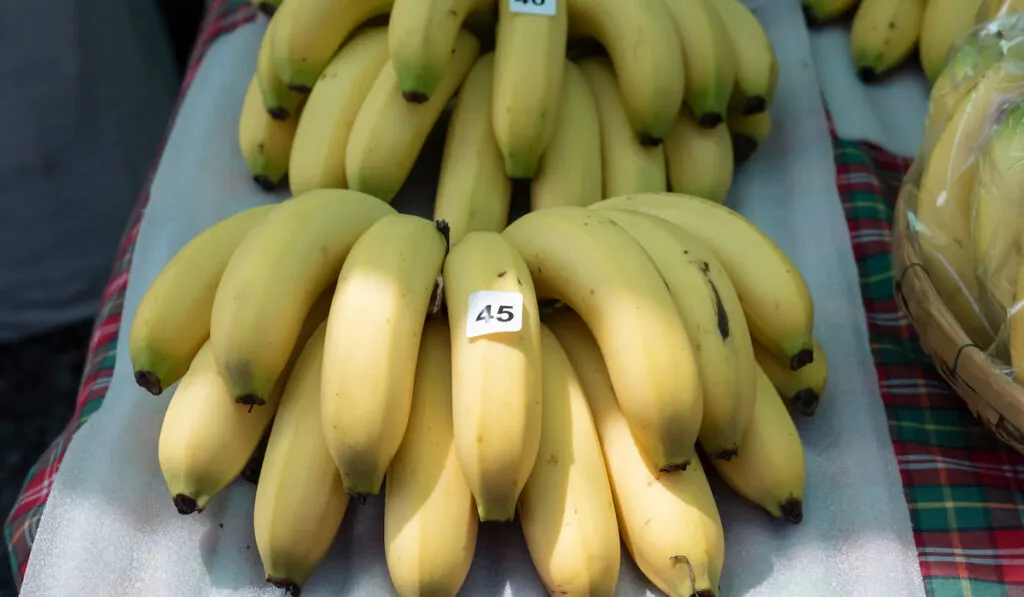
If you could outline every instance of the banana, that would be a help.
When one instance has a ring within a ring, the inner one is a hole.
[[[257,56],[256,76],[265,108],[270,116],[277,120],[286,120],[298,111],[305,100],[305,94],[297,92],[289,88],[279,76],[274,68],[272,45],[274,37],[273,30],[280,23],[280,19],[271,19],[264,33]]]
[[[984,0],[978,11],[976,22],[980,24],[995,19],[1018,13],[1024,12],[1024,0]]]
[[[469,13],[477,11],[494,10],[494,0],[394,0],[388,27],[388,38],[391,63],[396,75],[398,86],[406,100],[415,103],[423,103],[431,97],[443,78],[454,47],[457,35]]]
[[[158,461],[177,511],[181,514],[201,512],[213,497],[242,473],[262,440],[277,409],[283,384],[278,384],[268,396],[266,405],[257,410],[234,402],[216,365],[210,345],[206,342],[197,354],[184,378],[172,396],[162,423],[158,445]],[[306,316],[299,339],[305,342],[327,316],[330,303],[330,295],[322,295]],[[294,351],[290,356],[282,379],[286,379],[300,351]]]
[[[663,0],[632,0],[628,2],[613,0],[567,0],[569,20],[574,37],[593,37],[601,43],[610,57],[619,86],[622,101],[638,140],[644,146],[658,146],[671,130],[676,116],[683,102],[685,89],[685,65],[679,37],[672,15]]]
[[[622,228],[642,246],[657,268],[668,289],[694,348],[704,399],[703,416],[698,440],[711,458],[729,459],[741,449],[740,442],[753,414],[754,398],[756,393],[755,358],[748,328],[736,292],[718,260],[707,245],[681,228],[659,218],[640,212],[608,210],[601,212]]]
[[[528,550],[541,579],[551,595],[613,596],[617,582],[620,562],[620,542],[614,504],[600,444],[585,394],[569,360],[552,331],[542,326],[543,424],[537,462],[520,498],[519,515]]]
[[[811,25],[820,25],[837,19],[845,15],[856,7],[860,0],[802,0],[802,6],[806,21]]]
[[[382,218],[370,227],[353,246],[341,270],[327,325],[321,393],[323,432],[348,493],[361,496],[378,494],[387,468],[399,447],[408,422],[421,332],[432,303],[432,293],[441,271],[447,248],[444,225],[414,215],[394,214]]]
[[[211,311],[216,289],[225,268],[235,249],[252,228],[259,224],[277,206],[265,205],[242,211],[202,231],[187,243],[170,259],[150,285],[136,309],[129,335],[129,353],[137,385],[158,396],[186,372],[192,360],[209,337]]]
[[[1019,383],[1024,383],[1024,309],[1017,308],[1010,312],[1007,317],[1009,361],[1013,371],[1013,379]],[[1024,299],[1024,266],[1017,273],[1014,300],[1017,304]]]
[[[400,447],[389,467],[385,489],[384,528],[386,563],[399,597],[456,595],[467,577],[473,558],[478,532],[478,519],[471,492],[460,469],[453,442],[452,379],[451,352],[448,325],[442,320],[428,320],[423,330],[408,426]]]
[[[734,53],[736,68],[736,79],[733,96],[730,103],[746,115],[753,115],[765,111],[772,100],[778,83],[778,69],[777,58],[772,44],[756,16],[739,0],[711,0],[724,21]]]
[[[514,518],[516,502],[534,466],[539,447],[542,420],[541,337],[537,298],[530,273],[521,256],[498,233],[481,231],[467,233],[461,242],[453,248],[444,265],[444,284],[451,339],[454,443],[460,466],[475,498],[480,521],[509,521]],[[522,294],[521,331],[467,337],[468,317],[478,318],[482,312],[470,313],[471,296],[482,291]]]
[[[227,264],[213,301],[210,335],[214,356],[231,394],[239,403],[261,405],[276,383],[294,347],[303,319],[318,295],[334,284],[352,245],[374,222],[395,211],[383,201],[353,191],[332,189],[312,191],[282,203],[243,239]]]
[[[872,82],[902,64],[915,50],[921,30],[925,0],[862,0],[853,17],[850,33],[850,50],[859,78],[866,83]]]
[[[452,246],[458,244],[464,235],[472,231],[501,231],[507,224],[513,186],[505,175],[503,158],[495,138],[491,115],[494,63],[493,52],[479,58],[467,76],[455,100],[445,140],[434,207],[434,219],[448,221]]]
[[[291,150],[298,121],[298,111],[284,120],[274,119],[265,109],[257,78],[254,74],[244,98],[239,123],[239,147],[247,167],[255,182],[262,188],[269,191],[274,190],[282,181],[287,173]]]
[[[806,283],[796,266],[774,242],[751,222],[735,211],[711,201],[687,195],[665,193],[612,198],[593,205],[592,209],[620,209],[642,211],[665,219],[679,226],[707,244],[717,256],[736,289],[752,336],[793,370],[806,366],[813,361],[813,338],[814,306]]]
[[[730,131],[725,125],[712,128],[702,127],[689,107],[684,107],[679,116],[675,127],[664,143],[669,185],[672,191],[694,195],[721,203],[725,202],[733,180],[734,158]]]
[[[749,116],[741,114],[738,110],[730,109],[727,116],[727,124],[730,134],[735,166],[741,164],[748,160],[755,151],[765,140],[771,132],[772,124],[771,116],[768,111]]]
[[[929,80],[934,82],[943,68],[950,50],[956,40],[974,26],[977,12],[983,0],[929,0],[923,12],[919,42],[919,58],[925,73]]]
[[[685,66],[685,91],[684,100],[696,116],[697,123],[704,128],[714,128],[724,121],[736,80],[736,60],[725,23],[713,4],[714,0],[667,0],[666,4],[670,10],[680,38]]]
[[[535,210],[562,205],[589,205],[602,199],[602,157],[601,134],[597,102],[585,76],[576,64],[566,61],[560,110],[554,136],[541,159],[540,165],[531,183],[530,192],[531,209]]]
[[[389,13],[395,0],[289,0],[281,5],[274,18],[282,20],[275,30],[273,44],[273,60],[275,69],[283,81],[294,90],[308,93],[343,43],[357,28],[373,18]]]
[[[359,33],[344,45],[327,66],[310,94],[296,131],[289,164],[289,181],[293,195],[319,188],[346,188],[346,149],[355,118],[373,83],[381,73],[387,60],[387,28],[373,27]]]
[[[251,0],[252,5],[269,17],[273,16],[276,11],[282,3],[282,0]]]
[[[255,496],[254,517],[255,538],[267,581],[293,595],[298,595],[300,588],[324,558],[337,534],[348,505],[348,497],[320,430],[320,377],[325,328],[322,324],[302,349],[292,374],[286,385],[271,431]]]
[[[803,517],[803,496],[805,480],[805,460],[803,447],[798,432],[783,402],[766,374],[758,368],[757,375],[757,395],[754,418],[742,442],[746,449],[735,458],[728,461],[713,461],[713,465],[720,476],[741,496],[762,507],[775,517],[796,524],[801,522]]]
[[[917,193],[914,223],[922,255],[922,262],[938,292],[969,337],[981,346],[989,347],[1001,322],[986,321],[981,302],[981,293],[975,270],[976,263],[971,236],[971,196],[977,176],[976,147],[995,120],[1002,107],[1024,97],[1024,70],[1015,60],[1003,60],[986,71],[975,87],[958,105],[951,120],[938,138],[924,167]]]
[[[650,146],[641,144],[631,127],[616,78],[610,62],[605,58],[589,58],[581,61],[579,65],[587,80],[595,98],[598,112],[602,169],[602,182],[603,196],[608,197],[645,192],[659,192],[667,190],[667,174],[664,148],[660,145]]]
[[[797,371],[792,371],[768,351],[754,342],[754,355],[759,366],[767,375],[789,409],[808,417],[813,415],[817,408],[827,383],[828,373],[827,357],[819,340],[814,340],[814,359],[812,363]]]
[[[513,10],[513,0],[498,0],[499,7],[496,37],[492,108],[492,122],[497,142],[503,156],[506,175],[514,179],[528,179],[533,177],[556,128],[563,83],[568,26],[568,16],[564,1],[556,3],[554,15],[520,13]]]
[[[569,310],[560,310],[545,321],[557,338],[572,364],[588,401],[598,433],[613,494],[622,540],[639,568],[649,580],[670,597],[715,597],[724,561],[724,533],[715,500],[699,460],[695,456],[687,470],[662,471],[646,457],[619,406],[599,347],[584,322]]]
[[[410,173],[428,135],[445,107],[476,61],[480,48],[479,42],[468,31],[460,30],[443,78],[428,101],[418,104],[405,101],[399,89],[394,68],[389,61],[377,77],[357,114],[350,133],[345,159],[346,175],[349,188],[391,201]]]
[[[529,213],[514,222],[501,234],[518,250],[528,266],[539,296],[561,300],[579,313],[593,331],[602,347],[621,407],[646,455],[659,469],[668,471],[684,468],[691,463],[692,450],[700,428],[703,405],[702,389],[691,341],[660,273],[639,243],[603,213],[578,207],[558,207]]]

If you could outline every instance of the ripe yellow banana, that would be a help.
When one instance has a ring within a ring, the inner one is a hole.
[[[770,113],[766,111],[747,116],[734,109],[730,109],[727,118],[727,124],[730,134],[735,166],[744,163],[764,141],[771,132],[772,124]]]
[[[728,459],[743,449],[740,443],[752,417],[756,390],[756,364],[748,327],[736,291],[717,258],[706,244],[681,228],[661,219],[642,212],[607,210],[602,212],[640,244],[657,268],[669,291],[692,344],[703,389],[704,403],[699,441],[710,457]]]
[[[290,89],[278,75],[274,66],[272,47],[274,36],[273,30],[280,23],[280,19],[271,19],[263,36],[257,56],[256,76],[265,108],[272,118],[279,120],[287,120],[289,116],[297,112],[305,100],[305,94]]]
[[[158,446],[158,461],[178,513],[185,514],[202,511],[213,497],[242,473],[264,437],[267,429],[277,410],[283,383],[277,385],[267,398],[267,404],[258,409],[235,403],[216,365],[210,345],[206,342],[200,350],[172,397],[162,423]],[[304,343],[327,317],[331,295],[322,295],[307,315],[300,336],[300,341]],[[298,355],[298,349],[290,355],[283,376],[285,380]]]
[[[987,347],[992,341],[1000,323],[987,321],[980,302],[981,295],[975,269],[976,263],[971,235],[971,197],[977,174],[976,148],[1004,105],[1024,98],[1024,69],[1014,60],[1003,60],[987,70],[975,87],[958,105],[949,123],[938,138],[923,171],[916,199],[915,224],[923,262],[934,285],[969,337],[978,344]]]
[[[457,35],[468,15],[472,12],[495,9],[494,0],[394,0],[388,27],[388,36],[391,64],[395,71],[399,89],[408,102],[423,103],[433,95],[444,75],[454,47]]]
[[[603,213],[578,207],[558,207],[528,213],[509,226],[502,235],[519,251],[529,268],[539,296],[561,300],[579,313],[593,331],[602,347],[621,407],[645,453],[658,468],[668,471],[687,467],[700,428],[703,405],[702,389],[691,341],[660,273],[639,243]]]
[[[318,296],[336,282],[341,267],[353,244],[374,222],[395,211],[386,203],[354,191],[332,189],[312,191],[283,202],[242,240],[226,266],[213,302],[210,337],[215,359],[233,398],[245,404],[258,405],[263,403],[277,381],[295,345],[303,319]]]
[[[421,334],[445,256],[447,239],[441,224],[413,215],[393,214],[382,218],[370,227],[353,246],[340,272],[327,326],[322,384],[322,410],[323,432],[347,490],[352,495],[375,495],[379,492],[386,470],[399,447],[408,422]]]
[[[1006,324],[1008,328],[1008,345],[1009,359],[1013,372],[1014,379],[1019,383],[1024,383],[1024,309],[1014,309],[1008,316]],[[1014,300],[1018,303],[1024,299],[1024,266],[1017,273]]]
[[[679,38],[672,16],[663,0],[632,0],[626,3],[615,0],[563,0],[567,3],[570,25],[575,36],[596,38],[608,52],[618,81],[622,100],[638,141],[644,145],[659,145],[670,132],[683,101],[685,88],[685,66]]]
[[[244,98],[239,123],[239,145],[242,156],[253,179],[260,187],[268,191],[276,188],[283,180],[288,170],[290,154],[299,117],[298,111],[284,120],[274,119],[265,109],[257,78],[254,74]]]
[[[735,458],[728,461],[713,461],[713,465],[721,477],[741,496],[762,507],[774,516],[795,524],[800,523],[803,517],[803,496],[805,480],[805,462],[803,446],[796,428],[783,402],[766,374],[758,368],[757,375],[757,395],[754,418],[743,440],[745,450]]]
[[[255,496],[254,527],[256,544],[268,582],[294,596],[326,555],[337,534],[348,504],[348,497],[320,429],[320,377],[325,330],[322,324],[304,346],[284,390],[271,431]]]
[[[934,82],[943,68],[950,50],[955,41],[975,24],[975,17],[983,0],[928,0],[922,17],[919,44],[919,58],[925,73],[929,80]]]
[[[388,469],[385,489],[384,526],[386,560],[392,581],[400,597],[456,595],[468,574],[473,558],[478,533],[478,519],[471,492],[459,465],[454,447],[453,430],[451,350],[448,325],[441,319],[427,320],[423,330],[408,426],[400,447]]]
[[[277,9],[281,4],[283,0],[251,0],[251,3],[262,12],[269,17],[273,16]]]
[[[346,151],[345,164],[348,187],[377,197],[386,201],[392,200],[408,177],[429,134],[444,108],[466,76],[478,57],[480,46],[476,38],[464,30],[460,30],[444,75],[430,99],[423,103],[409,103],[402,97],[394,69],[389,61],[377,77],[357,114],[352,127]]]
[[[671,597],[713,597],[718,594],[718,586],[724,561],[724,533],[716,503],[699,460],[695,457],[687,470],[661,471],[647,458],[616,402],[616,396],[598,345],[582,320],[567,310],[561,310],[546,321],[569,357],[588,400],[600,440],[614,499],[622,540],[643,574],[662,591]]]
[[[163,268],[147,289],[134,315],[129,337],[129,352],[137,384],[154,395],[159,395],[182,376],[199,350],[209,337],[211,310],[217,286],[231,256],[246,234],[274,209],[276,205],[266,205],[242,211],[204,230],[183,246]]]
[[[511,0],[498,0],[499,7],[496,40],[492,108],[492,121],[497,142],[503,156],[506,175],[514,179],[528,179],[533,177],[556,128],[563,82],[568,25],[567,11],[564,0],[557,3],[555,15],[530,14],[513,11]]]
[[[819,25],[836,20],[852,10],[861,0],[801,0],[802,7],[806,21],[811,26]]]
[[[277,72],[290,88],[308,93],[343,43],[357,28],[372,18],[386,14],[391,10],[394,0],[289,0],[281,5],[274,18],[282,20],[274,32],[273,51],[274,65]]]
[[[480,57],[467,76],[455,99],[444,145],[434,207],[434,219],[448,221],[452,246],[458,244],[464,235],[472,231],[501,231],[507,224],[513,186],[505,174],[503,158],[495,138],[491,114],[494,65],[493,52]]]
[[[562,205],[587,206],[602,199],[602,150],[598,108],[595,97],[582,71],[576,64],[566,61],[560,109],[555,134],[542,158],[538,170],[531,183],[530,194],[531,209],[535,210]]]
[[[674,129],[665,142],[665,152],[669,185],[671,191],[693,195],[721,203],[725,202],[732,184],[734,169],[734,159],[731,136],[727,126],[717,126],[713,128],[702,127],[688,106],[681,111]]]
[[[293,195],[319,188],[346,188],[346,148],[355,118],[373,83],[381,73],[387,60],[387,28],[375,27],[361,32],[345,44],[328,65],[310,94],[296,131],[289,164],[289,181]]]
[[[685,66],[685,102],[692,110],[699,125],[705,128],[714,128],[724,121],[736,80],[736,60],[725,23],[713,4],[714,0],[666,0],[679,34]]]
[[[667,176],[664,146],[645,146],[638,140],[632,127],[610,62],[605,58],[589,58],[581,61],[579,65],[588,82],[596,101],[600,133],[600,145],[602,157],[602,196],[608,197],[645,192],[661,192],[667,190]]]
[[[773,45],[757,18],[741,0],[711,0],[724,21],[734,53],[736,68],[736,79],[733,96],[731,103],[745,115],[753,115],[767,110],[776,90],[778,79],[778,64]]]
[[[921,29],[925,0],[862,0],[854,15],[850,32],[850,49],[858,77],[865,82],[871,82],[900,65],[911,55],[917,44]]]
[[[797,371],[792,371],[764,348],[754,342],[754,353],[758,364],[768,377],[790,410],[809,417],[813,415],[817,408],[827,383],[828,375],[827,357],[819,341],[814,339],[814,359],[812,363]]]
[[[613,596],[620,567],[620,542],[613,499],[598,437],[583,388],[567,356],[552,331],[542,326],[543,421],[540,448],[536,464],[520,498],[519,515],[529,553],[542,581],[552,595]]]
[[[461,469],[474,495],[480,521],[508,521],[514,519],[516,503],[534,465],[540,442],[542,413],[541,390],[541,334],[536,294],[530,273],[521,256],[499,233],[479,231],[466,234],[461,242],[453,248],[444,265],[444,284],[451,339],[454,442]],[[479,335],[469,339],[467,318],[472,316],[474,324],[489,314],[497,318],[501,313],[501,301],[487,301],[492,310],[484,312],[479,304],[470,312],[470,298],[481,290],[512,294],[495,296],[496,300],[522,294],[521,331]]]
[[[594,209],[620,209],[642,211],[665,219],[683,228],[707,244],[717,256],[736,289],[752,336],[794,371],[811,363],[813,358],[813,337],[814,307],[807,285],[796,266],[774,242],[751,222],[735,211],[713,202],[687,195],[664,193],[612,198],[590,206]]]

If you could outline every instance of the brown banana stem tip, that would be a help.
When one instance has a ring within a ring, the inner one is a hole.
[[[711,459],[729,461],[738,454],[738,450],[735,446],[731,448],[728,448],[717,451],[708,455]]]
[[[795,498],[790,498],[781,504],[782,518],[788,522],[794,524],[798,524],[803,520],[802,504],[802,500]]]
[[[290,115],[289,111],[281,107],[274,107],[267,110],[268,114],[273,120],[283,121],[288,119]]]
[[[195,499],[184,494],[177,494],[172,499],[177,512],[182,515],[187,515],[199,512],[201,512]]]
[[[754,96],[746,99],[743,104],[742,109],[742,114],[750,116],[762,113],[767,109],[767,99],[761,96]]]
[[[878,77],[876,72],[873,68],[869,67],[865,67],[858,69],[857,74],[858,78],[864,83],[872,83],[876,81]]]
[[[269,18],[273,16],[276,11],[276,6],[270,3],[266,2],[262,2],[258,5],[258,9]]]
[[[792,397],[790,401],[792,408],[804,416],[810,417],[815,413],[820,401],[820,397],[818,393],[811,389],[804,389],[795,393]]]
[[[414,92],[403,92],[403,97],[407,102],[417,104],[422,104],[428,101],[428,97],[425,93],[413,91]]]
[[[692,597],[716,597],[716,593],[710,589],[704,589],[692,594]]]
[[[275,587],[284,590],[286,594],[295,597],[299,597],[301,590],[300,586],[296,583],[288,579],[281,579],[269,576],[267,576],[266,581]]]
[[[809,26],[813,27],[819,24],[818,18],[810,8],[806,6],[802,7],[803,14],[805,21]]]
[[[268,192],[273,191],[277,188],[277,184],[268,177],[264,175],[254,175],[253,180],[260,188]]]
[[[311,87],[305,85],[299,84],[288,85],[289,89],[298,93],[307,94],[311,92]]]
[[[163,390],[162,384],[158,378],[154,373],[147,371],[136,371],[134,375],[136,383],[141,387],[153,395],[157,396],[161,394]]]
[[[732,140],[734,159],[734,165],[738,165],[744,163],[754,153],[758,146],[757,140],[750,136],[743,134],[739,134],[733,133]]]
[[[639,136],[639,142],[641,146],[648,147],[657,147],[663,144],[663,139],[657,137],[646,133],[641,133]]]
[[[716,127],[724,121],[723,117],[720,113],[714,112],[710,112],[699,115],[698,124],[701,128],[712,129]]]
[[[265,405],[266,401],[262,398],[254,394],[246,394],[236,398],[235,403],[251,406],[261,406]]]
[[[660,469],[660,472],[667,473],[675,472],[680,471],[685,471],[689,465],[691,461],[688,459],[682,462],[674,464],[670,464]]]
[[[790,368],[792,371],[796,371],[807,365],[811,364],[814,359],[814,354],[812,349],[803,349],[791,357],[790,362]]]

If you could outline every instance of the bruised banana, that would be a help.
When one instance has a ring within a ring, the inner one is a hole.
[[[818,407],[826,386],[828,377],[828,367],[827,358],[823,348],[819,341],[814,339],[814,359],[812,363],[797,371],[792,371],[783,363],[755,342],[754,352],[758,365],[767,375],[784,401],[791,410],[808,417],[813,415]]]
[[[299,110],[284,120],[274,119],[265,108],[257,77],[253,75],[243,101],[239,124],[239,147],[247,168],[255,183],[265,190],[270,191],[276,189],[284,179],[288,171],[290,155],[299,118]]]
[[[683,108],[672,132],[665,141],[664,146],[670,190],[674,192],[685,193],[721,203],[725,202],[732,184],[734,169],[734,158],[730,131],[725,125],[712,128],[702,127],[688,106]]]

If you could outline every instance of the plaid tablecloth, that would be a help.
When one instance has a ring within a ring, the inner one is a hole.
[[[928,361],[894,298],[890,256],[892,212],[900,180],[911,162],[870,144],[839,139],[833,134],[837,184],[848,222],[851,241],[858,264],[865,311],[875,363],[928,594],[935,597],[967,596],[976,597],[1024,596],[1024,479],[1024,458],[999,444],[973,417]],[[102,405],[113,370],[125,291],[141,216],[148,199],[148,183],[131,217],[93,332],[74,419],[34,466],[3,529],[16,579],[23,579],[36,531],[57,471],[74,432]],[[257,17],[247,0],[214,0],[203,24],[181,93],[186,93],[198,66],[214,39]]]

